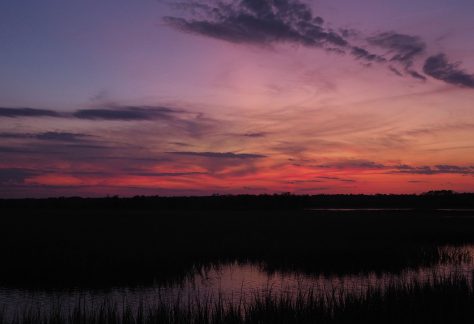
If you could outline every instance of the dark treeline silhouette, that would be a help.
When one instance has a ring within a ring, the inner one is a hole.
[[[295,195],[288,193],[279,194],[245,195],[184,196],[178,197],[148,196],[137,196],[128,198],[115,196],[100,198],[63,197],[43,199],[0,199],[0,208],[72,208],[76,209],[89,208],[137,209],[188,210],[223,210],[227,209],[234,210],[289,209],[320,208],[404,208],[427,209],[452,208],[474,208],[474,193],[455,193],[449,190],[440,190],[438,191],[430,191],[421,195],[405,194],[401,195],[389,194],[364,195],[360,194],[312,195]]]

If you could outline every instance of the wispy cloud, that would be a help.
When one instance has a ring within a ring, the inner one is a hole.
[[[166,152],[170,154],[180,155],[197,156],[209,158],[220,159],[254,159],[263,158],[267,157],[265,155],[257,154],[242,153],[222,152],[202,152],[182,151],[179,151],[175,152]]]

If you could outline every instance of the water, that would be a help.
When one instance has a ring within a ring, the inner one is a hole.
[[[462,263],[454,264],[438,264],[429,268],[407,269],[398,274],[388,273],[375,273],[355,274],[339,276],[317,275],[306,275],[301,273],[265,272],[263,268],[255,264],[228,263],[218,266],[202,268],[189,278],[182,282],[169,286],[153,286],[133,288],[127,287],[118,287],[106,290],[93,290],[75,289],[56,291],[27,290],[6,288],[0,288],[0,308],[5,307],[9,316],[26,309],[40,309],[46,312],[51,309],[58,306],[66,312],[73,309],[80,301],[87,307],[96,307],[106,301],[116,304],[121,309],[125,304],[135,308],[141,303],[146,307],[164,301],[174,302],[179,299],[182,304],[211,301],[218,298],[235,304],[250,302],[257,294],[267,294],[296,296],[299,292],[311,289],[322,296],[352,294],[363,294],[369,289],[382,289],[390,284],[417,282],[425,282],[454,274],[470,278],[474,267],[474,263],[472,258]],[[465,249],[474,257],[474,246],[465,246]]]

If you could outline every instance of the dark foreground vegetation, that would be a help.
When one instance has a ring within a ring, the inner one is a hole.
[[[98,199],[0,200],[0,253],[2,260],[0,271],[0,285],[29,288],[42,287],[82,287],[161,284],[179,281],[196,269],[206,265],[234,261],[258,263],[267,271],[299,271],[307,273],[354,273],[368,271],[399,271],[408,267],[426,266],[442,261],[456,262],[466,258],[466,254],[440,249],[442,245],[459,245],[474,241],[474,211],[432,210],[428,208],[428,202],[439,208],[465,207],[473,203],[472,195],[435,194],[420,196],[228,196],[180,198],[140,197],[127,199],[113,198]],[[423,208],[402,210],[350,211],[316,211],[306,209],[314,206],[315,201],[322,201],[318,207],[330,203],[338,206],[351,207],[358,201],[383,203],[398,206],[407,206],[408,202],[418,202]]]
[[[424,283],[412,282],[392,284],[384,291],[377,289],[369,290],[362,295],[336,294],[321,295],[311,289],[300,291],[296,297],[287,295],[258,294],[248,303],[233,303],[220,299],[206,301],[179,299],[171,301],[159,300],[153,305],[140,305],[136,307],[120,307],[108,301],[97,304],[86,303],[80,300],[69,310],[63,311],[60,304],[54,305],[51,310],[46,311],[34,308],[23,310],[13,316],[7,316],[6,312],[0,315],[0,323],[5,324],[151,324],[184,324],[253,323],[257,324],[350,323],[472,323],[474,316],[474,293],[471,278],[451,276]]]

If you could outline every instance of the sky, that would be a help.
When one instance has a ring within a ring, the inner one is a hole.
[[[71,196],[95,196],[253,194],[290,192],[296,194],[373,193],[416,193],[444,189],[466,192],[474,191],[474,25],[472,0],[312,0],[237,0],[233,1],[95,0],[68,1],[58,0],[7,0],[0,3],[0,198]]]

